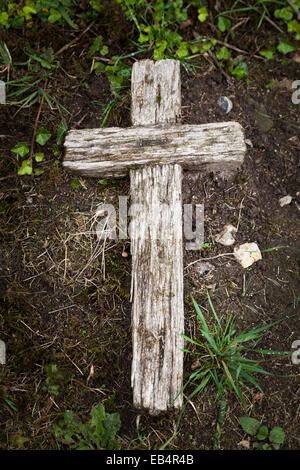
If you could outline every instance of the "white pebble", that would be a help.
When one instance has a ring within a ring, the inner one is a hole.
[[[255,243],[246,243],[244,244],[234,248],[234,255],[237,260],[242,266],[243,268],[247,268],[253,264],[255,262],[261,259],[262,259],[261,253],[259,248],[257,244]]]
[[[284,205],[289,205],[291,203],[292,199],[293,198],[289,195],[285,196],[279,199],[279,203],[281,207],[286,206]]]

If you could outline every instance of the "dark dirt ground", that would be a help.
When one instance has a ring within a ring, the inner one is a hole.
[[[95,76],[91,71],[86,49],[100,32],[119,55],[126,48],[126,21],[119,25],[114,17],[116,25],[109,31],[107,25],[95,25],[74,45],[59,56],[61,66],[49,80],[47,88],[70,111],[70,115],[44,104],[38,123],[51,130],[53,136],[46,146],[46,159],[39,165],[45,172],[37,178],[16,176],[18,163],[10,150],[18,141],[30,142],[39,103],[22,110],[14,117],[16,107],[7,105],[0,108],[1,135],[0,244],[0,337],[7,345],[7,365],[0,368],[0,449],[58,449],[53,433],[53,426],[66,409],[71,409],[85,419],[93,405],[104,401],[107,410],[120,412],[122,426],[120,432],[124,448],[150,449],[161,446],[173,433],[177,418],[173,412],[154,418],[133,409],[130,383],[131,349],[129,292],[131,267],[130,258],[121,256],[124,248],[129,252],[129,242],[98,243],[92,231],[94,210],[101,203],[118,202],[118,195],[129,195],[129,180],[109,180],[105,186],[95,179],[81,179],[82,187],[75,188],[70,185],[74,177],[62,170],[63,147],[59,146],[59,154],[54,155],[53,146],[62,115],[67,121],[68,128],[100,127],[102,110],[112,97],[106,75]],[[285,351],[291,350],[292,341],[300,338],[299,308],[295,305],[299,290],[299,257],[296,251],[284,249],[263,253],[263,259],[245,270],[230,256],[212,258],[233,250],[216,243],[214,238],[228,222],[238,226],[237,243],[256,242],[262,250],[282,245],[299,247],[299,180],[299,107],[292,103],[289,82],[300,78],[296,50],[284,65],[279,61],[266,62],[248,56],[249,80],[228,82],[222,73],[200,58],[196,59],[196,75],[188,75],[182,68],[182,98],[183,122],[195,124],[236,119],[244,128],[248,146],[244,165],[229,182],[215,175],[185,173],[183,187],[184,203],[205,203],[205,243],[210,245],[198,252],[185,252],[185,331],[190,337],[197,329],[196,315],[191,306],[191,293],[208,316],[207,288],[218,313],[235,313],[238,329],[261,326],[289,315],[293,316],[269,330],[261,348]],[[298,408],[300,403],[300,381],[299,366],[293,365],[290,357],[269,360],[264,365],[274,376],[258,378],[264,394],[253,390],[247,397],[247,412],[269,426],[281,426],[287,435],[282,449],[300,449],[300,428]],[[177,437],[170,443],[168,449],[213,449],[219,408],[214,402],[215,390],[211,388],[194,398],[186,407]],[[0,32],[16,61],[22,61],[24,38],[36,46],[50,45],[57,51],[77,35],[66,27],[61,28],[49,25],[42,30]],[[237,419],[245,414],[235,396],[230,394],[219,449],[245,449],[239,443],[247,439]],[[130,126],[128,95],[113,109],[105,126]],[[45,366],[55,363],[65,378],[59,381],[59,395],[50,394]],[[205,275],[198,275],[198,264],[188,265],[200,258],[209,258],[215,269]],[[217,105],[218,96],[229,96],[234,105],[228,116]],[[238,32],[235,44],[251,41],[249,25]],[[288,194],[294,197],[291,204],[280,208],[279,198]],[[16,66],[10,73],[15,77],[29,72]],[[185,357],[185,379],[191,370],[190,357]],[[18,411],[13,411],[5,401],[5,397],[14,402]],[[275,86],[265,89],[270,80],[275,80]],[[140,436],[139,440],[136,425],[138,415]],[[0,79],[7,80],[6,72],[2,72]]]

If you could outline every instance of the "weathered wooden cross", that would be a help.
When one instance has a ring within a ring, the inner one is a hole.
[[[183,385],[183,339],[181,335],[184,331],[183,274],[182,185],[182,168],[187,169],[231,172],[242,164],[245,151],[244,135],[241,126],[236,122],[215,123],[202,125],[180,125],[181,101],[180,62],[173,60],[160,61],[142,60],[133,65],[131,85],[132,99],[132,128],[111,128],[70,131],[66,137],[64,165],[66,169],[81,175],[97,177],[122,177],[130,171],[131,189],[131,202],[135,210],[131,224],[132,292],[133,304],[132,313],[133,357],[131,376],[134,406],[148,410],[154,415],[167,410],[171,405],[179,409],[182,405],[182,394],[177,396]]]

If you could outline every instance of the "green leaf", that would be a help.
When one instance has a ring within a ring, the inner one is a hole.
[[[292,7],[285,7],[281,9],[276,9],[274,13],[275,18],[281,19],[287,22],[292,20],[293,16],[293,12],[291,8]]]
[[[294,51],[295,50],[295,46],[290,42],[286,40],[283,40],[278,44],[277,49],[280,53],[281,53],[285,55],[289,53]]]
[[[107,46],[105,45],[101,48],[100,53],[103,57],[104,56],[108,54],[109,50]]]
[[[101,45],[102,45],[103,38],[100,34],[94,41],[92,45],[90,47],[88,53],[88,57],[91,57],[96,54],[99,50]]]
[[[18,171],[18,175],[31,175],[32,171],[32,167],[29,159],[23,161],[21,166],[19,170]]]
[[[39,152],[41,153],[36,153],[35,152],[34,157],[36,161],[36,162],[40,162],[42,161],[44,157],[44,153]]]
[[[260,422],[257,419],[249,417],[241,417],[239,420],[240,424],[244,431],[245,432],[251,436],[254,436],[257,432],[260,426]]]
[[[273,59],[273,55],[274,51],[271,49],[264,49],[260,51],[259,50],[259,54],[263,56],[264,57],[269,60]]]
[[[216,52],[216,56],[218,60],[228,60],[230,58],[231,54],[230,50],[227,47],[223,46],[220,50]]]
[[[206,41],[202,43],[200,47],[200,53],[203,54],[212,48],[213,44],[211,41]]]
[[[82,187],[82,185],[78,179],[73,179],[71,183],[71,187],[75,188],[80,187]]]
[[[51,133],[48,131],[43,127],[42,127],[37,131],[36,136],[36,142],[43,146],[45,145],[47,141],[51,138]]]
[[[192,44],[191,46],[190,44],[190,49],[193,54],[197,53],[199,50],[199,48],[197,44]]]
[[[283,443],[285,439],[285,434],[281,427],[275,426],[270,432],[269,440],[274,444],[279,444],[279,445]]]
[[[263,440],[267,438],[268,434],[268,430],[267,426],[261,426],[258,431],[257,436],[256,436],[258,440]]]
[[[184,58],[184,57],[188,56],[188,43],[186,42],[182,42],[176,52],[176,56],[180,59]]]
[[[11,151],[23,157],[29,153],[29,148],[26,142],[18,142],[15,147],[11,149]]]
[[[60,7],[57,8],[63,18],[72,28],[77,30],[78,28],[78,26],[73,22],[68,14],[65,9],[66,8]]]
[[[262,450],[272,450],[272,448],[268,443],[264,443],[262,446]]]
[[[35,8],[31,6],[24,6],[23,9],[23,11],[25,15],[25,19],[27,20],[31,19],[32,16],[30,15],[34,14],[38,13],[37,12]]]
[[[140,33],[138,40],[139,42],[143,44],[144,43],[148,42],[149,40],[149,36],[142,33]]]
[[[61,144],[66,134],[68,129],[67,126],[65,119],[62,119],[62,120],[58,128],[57,133],[56,144],[59,145]]]
[[[231,21],[228,19],[222,16],[219,16],[218,19],[218,29],[222,32],[224,33],[225,31],[229,30],[231,25]]]
[[[198,18],[200,22],[205,22],[206,19],[208,15],[208,12],[206,7],[202,7],[198,9]]]
[[[38,176],[44,173],[44,170],[39,169],[35,169],[34,172],[35,176]]]
[[[105,65],[102,63],[98,62],[94,62],[92,66],[92,70],[98,75],[104,72],[105,72]]]
[[[271,82],[269,82],[269,83],[265,85],[266,90],[267,89],[271,88],[275,86],[275,82],[272,78]]]
[[[6,27],[7,28],[11,27],[10,26],[9,21],[9,16],[6,12],[2,12],[0,15],[0,23],[1,25]]]
[[[230,65],[229,70],[233,77],[234,76],[237,80],[241,80],[243,77],[248,75],[248,69],[247,65],[244,61],[240,60],[236,65],[234,63]]]
[[[156,46],[158,46],[154,51],[154,56],[153,54],[154,60],[160,60],[164,58],[164,52],[167,46],[167,41],[163,40],[162,41],[158,41],[156,42]]]
[[[256,449],[261,449],[262,443],[256,442],[253,443],[253,448]]]
[[[60,12],[52,8],[50,10],[50,15],[48,17],[48,21],[53,24],[54,23],[60,20],[62,16]]]
[[[295,32],[295,38],[296,40],[300,40],[300,24],[295,18],[294,20],[288,23],[288,32]]]

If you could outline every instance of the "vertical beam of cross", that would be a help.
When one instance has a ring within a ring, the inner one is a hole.
[[[182,407],[182,395],[176,398],[182,387],[183,363],[183,339],[181,335],[184,331],[182,215],[182,200],[181,189],[182,171],[180,165],[156,165],[130,171],[131,185],[131,200],[134,211],[131,228],[132,278],[132,294],[133,298],[132,317],[133,350],[132,373],[133,401],[135,407],[146,409],[153,415],[166,410],[172,405],[176,408]],[[155,62],[145,60],[134,64],[132,72],[132,125],[137,126],[144,126],[152,124],[164,125],[177,123],[181,116],[180,65],[178,61],[166,60]]]

